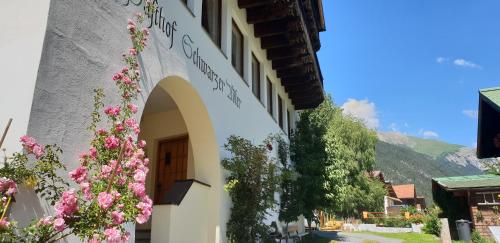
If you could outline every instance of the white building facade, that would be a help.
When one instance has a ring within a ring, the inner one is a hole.
[[[315,53],[319,48],[319,33],[324,27],[320,0],[277,1],[273,0],[157,0],[158,10],[143,23],[150,28],[151,35],[148,45],[139,58],[143,75],[137,120],[141,120],[141,132],[139,137],[147,142],[146,153],[151,161],[147,191],[155,203],[152,219],[147,224],[134,226],[138,236],[143,233],[154,242],[225,242],[225,226],[230,214],[231,201],[223,188],[225,180],[220,160],[228,155],[223,146],[229,136],[234,134],[260,144],[269,134],[282,134],[285,138],[293,128],[298,110],[316,107],[323,99],[322,79]],[[29,0],[24,2],[10,1],[2,3],[0,19],[0,48],[2,55],[0,63],[2,95],[0,95],[0,127],[10,118],[14,120],[3,147],[10,151],[19,151],[18,138],[25,134],[35,137],[40,143],[61,145],[64,153],[62,158],[70,171],[78,166],[78,153],[87,149],[91,134],[85,129],[90,121],[93,89],[103,87],[106,95],[106,103],[116,103],[119,98],[110,77],[121,68],[121,54],[131,46],[126,29],[127,19],[143,9],[143,0]],[[32,217],[44,215],[49,209],[30,192],[21,190],[12,209],[12,217],[22,224]],[[172,187],[179,189],[188,188],[180,202],[164,201]]]

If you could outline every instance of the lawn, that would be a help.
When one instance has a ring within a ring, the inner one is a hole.
[[[439,243],[440,239],[437,237],[433,235],[428,234],[410,233],[389,233],[367,232],[361,232],[364,233],[369,234],[376,235],[388,238],[400,239],[403,240],[403,243]]]

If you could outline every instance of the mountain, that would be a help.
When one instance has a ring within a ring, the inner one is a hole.
[[[415,184],[417,191],[417,195],[425,197],[428,204],[432,202],[431,179],[437,177],[483,174],[483,168],[480,160],[475,157],[475,149],[466,147],[461,145],[451,144],[442,141],[429,139],[423,139],[402,134],[395,132],[379,132],[378,135],[379,140],[376,147],[376,164],[375,168],[382,171],[386,179],[392,181],[393,184],[402,184],[411,183]]]

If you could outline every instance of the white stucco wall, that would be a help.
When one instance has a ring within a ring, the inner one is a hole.
[[[152,219],[153,224],[151,242],[173,243],[182,242],[205,243],[213,242],[208,238],[210,229],[206,227],[209,220],[209,213],[210,209],[207,205],[202,203],[209,195],[209,188],[195,182],[188,191],[180,205],[156,205],[153,209],[155,213]]]
[[[24,2],[12,1],[3,1],[0,10],[0,29],[2,33],[0,36],[0,72],[2,76],[0,79],[0,137],[3,132],[9,118],[13,118],[13,122],[2,147],[6,148],[9,153],[16,152],[22,149],[18,141],[20,136],[26,134],[33,97],[34,90],[47,22],[50,0],[29,0]]]
[[[140,61],[143,74],[142,91],[138,103],[142,112],[149,94],[159,82],[178,104],[180,114],[186,124],[182,127],[177,113],[174,120],[166,120],[166,130],[178,127],[170,131],[162,131],[167,135],[185,129],[193,139],[192,150],[197,150],[201,166],[195,166],[194,176],[199,180],[211,185],[205,201],[199,203],[209,205],[208,223],[211,227],[208,233],[209,242],[225,242],[225,225],[229,217],[231,203],[227,194],[222,188],[225,182],[219,159],[229,155],[222,147],[228,137],[234,134],[248,139],[258,144],[270,134],[283,132],[274,120],[278,120],[277,95],[273,97],[273,117],[268,114],[266,107],[266,76],[273,82],[273,94],[280,94],[287,108],[293,110],[290,100],[266,57],[266,52],[260,48],[260,40],[254,37],[252,25],[246,24],[245,12],[237,7],[237,1],[222,0],[222,51],[215,45],[201,26],[201,1],[189,0],[192,12],[178,0],[158,0],[166,21],[171,24],[176,23],[176,30],[172,38],[153,25],[149,45],[140,57]],[[87,149],[90,135],[86,130],[92,106],[92,88],[103,87],[107,96],[106,103],[116,103],[118,99],[114,85],[110,80],[114,72],[121,69],[120,56],[131,46],[125,29],[127,20],[141,8],[131,5],[123,6],[129,0],[99,1],[66,0],[50,2],[47,30],[35,87],[31,111],[29,115],[28,133],[43,143],[58,143],[65,152],[62,158],[70,171],[76,167],[78,153]],[[246,65],[244,77],[249,78],[249,53],[254,53],[261,63],[262,101],[257,100],[249,87],[230,64],[230,30],[232,18],[238,24],[245,38]],[[186,54],[187,42],[194,51],[198,48],[200,55],[224,81],[224,88],[204,75]],[[231,92],[229,86],[236,90],[240,102],[234,102],[227,98]],[[152,127],[158,126],[158,120],[151,119]],[[186,85],[170,85],[174,82],[186,82]],[[156,139],[156,135],[146,135],[150,141]],[[23,83],[22,90],[28,90],[31,86]],[[16,6],[25,6],[25,3],[16,2]],[[283,130],[287,132],[285,112],[285,126]],[[141,117],[140,111],[136,119]]]

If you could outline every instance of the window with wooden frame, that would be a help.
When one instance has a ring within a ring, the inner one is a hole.
[[[279,125],[282,129],[284,128],[283,105],[284,105],[283,102],[282,98],[278,95],[278,121]]]
[[[491,192],[476,192],[476,201],[478,205],[500,205],[500,192],[493,192],[489,191]]]
[[[232,26],[232,40],[231,45],[232,49],[231,56],[231,61],[233,66],[240,75],[242,78],[243,76],[243,50],[244,40],[242,32],[240,30],[236,24],[233,19]]]
[[[260,64],[256,57],[252,53],[252,89],[253,93],[260,102],[261,97],[261,93],[260,88],[261,90],[260,79]]]
[[[270,115],[274,118],[273,113],[273,94],[272,90],[273,90],[271,81],[267,77],[267,108]]]
[[[202,0],[202,27],[206,30],[210,37],[216,44],[220,49],[221,45],[221,0]]]

